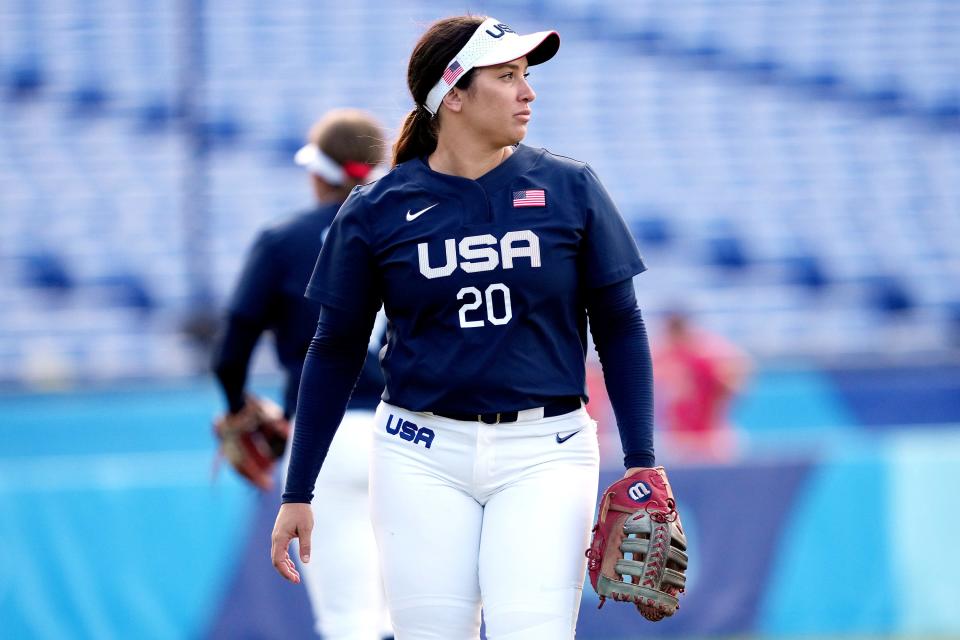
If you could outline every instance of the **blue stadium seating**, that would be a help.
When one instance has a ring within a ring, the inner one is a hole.
[[[903,353],[933,353],[957,348],[955,310],[960,302],[960,155],[960,4],[946,0],[790,1],[542,0],[519,9],[509,2],[481,2],[477,9],[511,20],[521,30],[556,25],[565,38],[559,59],[532,72],[539,98],[528,142],[591,162],[626,215],[651,268],[637,282],[641,303],[651,320],[676,302],[761,357],[860,355],[882,351],[894,335]],[[312,120],[326,108],[355,104],[373,110],[393,132],[411,105],[405,89],[405,61],[419,32],[431,19],[462,10],[456,2],[362,0],[335,4],[298,0],[267,5],[208,0],[201,21],[179,15],[177,3],[71,2],[20,3],[0,15],[0,64],[0,277],[5,313],[0,315],[0,381],[17,382],[59,373],[77,381],[124,375],[178,375],[203,366],[179,329],[203,287],[190,281],[190,252],[200,251],[216,299],[222,302],[238,272],[244,248],[260,226],[310,204],[304,176],[288,161]],[[190,69],[206,73],[206,85],[192,92],[181,89],[188,26],[204,29],[203,58]],[[195,103],[200,122],[185,122],[187,99]],[[34,254],[31,275],[25,276],[21,257]],[[49,300],[49,289],[70,290],[56,302]]]

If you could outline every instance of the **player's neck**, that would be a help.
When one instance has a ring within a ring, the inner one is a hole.
[[[501,163],[513,153],[513,147],[506,147],[492,148],[487,145],[467,140],[454,140],[442,136],[438,142],[437,148],[428,158],[429,165],[434,171],[450,175],[454,175],[471,179],[477,179],[490,171]]]
[[[322,179],[316,176],[311,176],[313,189],[316,202],[320,206],[343,202],[349,194],[349,190],[331,185]]]

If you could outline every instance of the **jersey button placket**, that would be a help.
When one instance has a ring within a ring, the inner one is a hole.
[[[466,214],[464,218],[465,225],[470,226],[480,226],[485,227],[495,221],[493,208],[489,197],[482,185],[475,181],[469,181],[461,193],[462,193]]]

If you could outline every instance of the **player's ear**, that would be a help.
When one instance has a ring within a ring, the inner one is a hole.
[[[463,105],[463,93],[461,89],[454,87],[444,97],[442,103],[450,112],[461,112]]]

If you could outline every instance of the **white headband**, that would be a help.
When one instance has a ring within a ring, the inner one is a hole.
[[[373,168],[361,163],[347,163],[350,167],[341,165],[325,154],[316,144],[310,143],[299,149],[294,158],[296,164],[305,168],[311,173],[321,178],[333,186],[341,186],[350,180],[371,181],[379,176]],[[351,175],[350,168],[354,166],[358,172],[363,173],[363,167],[368,167],[366,175]]]
[[[507,25],[494,18],[487,18],[477,29],[467,43],[447,65],[441,78],[429,93],[424,106],[431,114],[436,115],[444,96],[453,88],[460,77],[474,68],[502,64],[527,55],[530,66],[542,63],[553,57],[559,48],[559,34],[555,31],[543,31],[521,36],[517,34]]]

